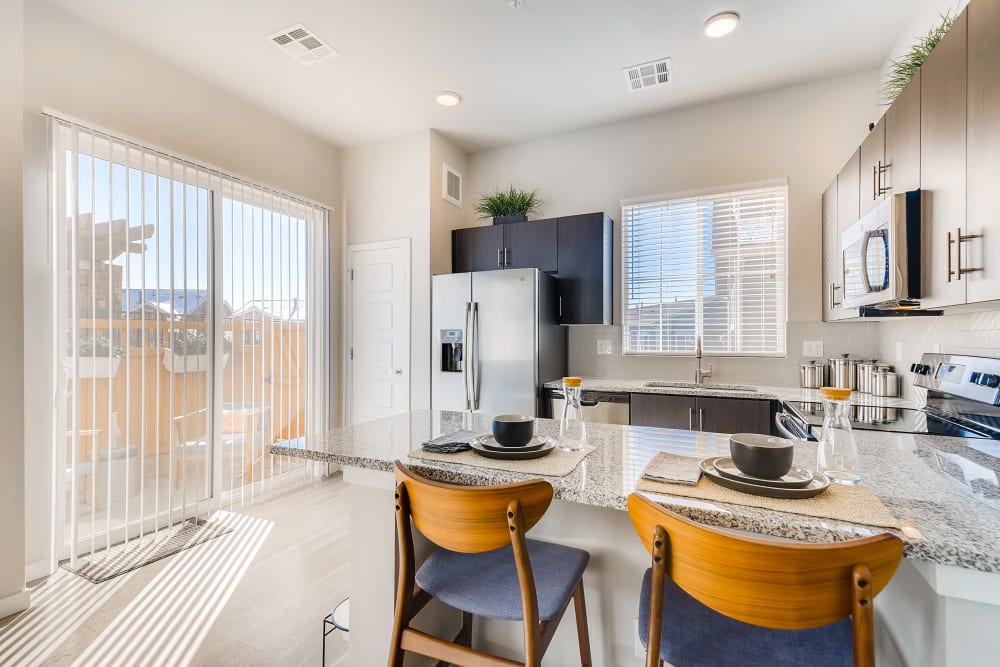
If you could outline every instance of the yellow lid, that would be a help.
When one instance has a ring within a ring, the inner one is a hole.
[[[852,390],[848,388],[828,387],[821,387],[821,393],[824,398],[832,400],[849,400],[852,393]]]
[[[582,377],[564,377],[562,381],[564,386],[569,387],[578,387],[582,386]]]

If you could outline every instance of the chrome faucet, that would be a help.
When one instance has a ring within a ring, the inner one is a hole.
[[[702,352],[702,336],[698,335],[696,339],[696,354],[697,364],[695,372],[695,384],[703,384],[706,378],[712,377],[712,366],[709,365],[708,369],[702,369],[701,364],[703,355]]]

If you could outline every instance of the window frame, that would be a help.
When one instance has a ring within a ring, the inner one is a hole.
[[[621,272],[620,276],[621,296],[620,305],[622,355],[632,357],[694,357],[694,346],[689,350],[663,351],[632,351],[630,341],[630,330],[627,317],[629,302],[630,280],[627,258],[628,248],[626,244],[628,221],[627,209],[634,206],[659,203],[666,205],[670,201],[704,197],[710,197],[725,193],[733,193],[768,188],[784,188],[784,247],[779,259],[784,278],[781,290],[784,307],[784,316],[781,321],[782,333],[782,350],[773,352],[729,352],[721,353],[704,351],[702,356],[722,358],[754,358],[767,359],[788,357],[789,287],[788,259],[789,247],[789,187],[787,177],[732,185],[670,193],[621,200],[622,220],[620,247]],[[696,317],[696,336],[704,334],[704,324],[700,317]],[[700,302],[696,307],[700,312],[703,306]]]

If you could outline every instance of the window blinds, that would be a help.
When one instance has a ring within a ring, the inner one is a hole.
[[[50,118],[52,221],[57,374],[61,390],[55,435],[57,470],[57,528],[71,560],[190,519],[246,501],[302,465],[268,454],[270,444],[326,431],[328,410],[328,265],[327,214],[323,208],[134,143],[56,118]]]
[[[695,349],[697,336],[702,336],[704,354],[722,356],[784,356],[786,349],[786,184],[772,185],[623,205],[623,348],[626,354],[692,354]]]

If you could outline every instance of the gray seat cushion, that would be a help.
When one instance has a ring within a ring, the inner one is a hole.
[[[850,618],[826,626],[805,630],[776,630],[744,623],[721,614],[704,605],[685,592],[667,577],[664,583],[664,600],[660,658],[677,667],[742,666],[807,665],[811,667],[848,666],[853,664],[852,631]],[[640,639],[645,647],[648,637],[651,570],[646,570],[640,595],[639,618]]]
[[[523,620],[520,590],[512,546],[507,546],[497,550],[475,554],[462,554],[439,548],[434,551],[417,572],[416,581],[421,588],[451,607],[483,617],[511,620]],[[536,586],[540,617],[543,621],[551,619],[572,595],[574,588],[580,580],[589,559],[589,553],[579,549],[532,540],[526,540]]]

